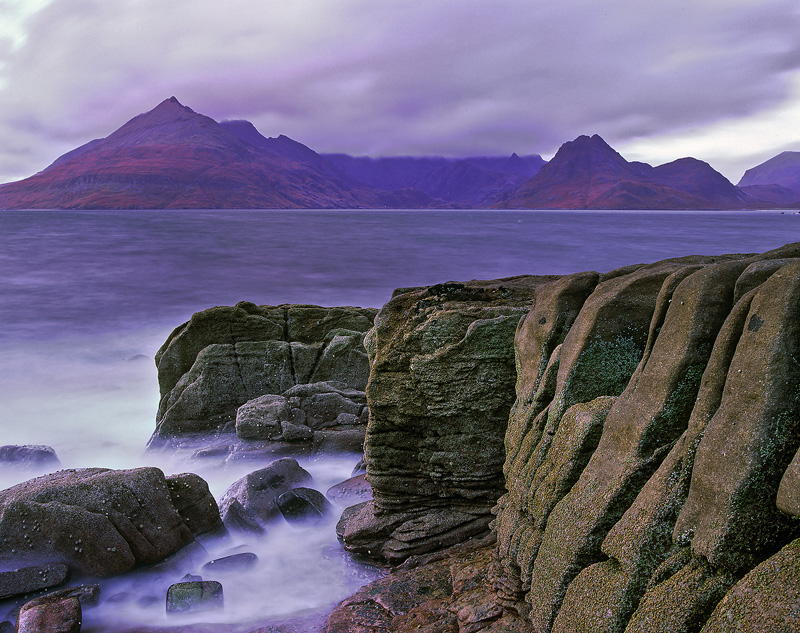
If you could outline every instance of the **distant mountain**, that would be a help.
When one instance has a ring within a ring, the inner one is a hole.
[[[355,157],[344,154],[323,154],[324,158],[344,173],[371,187],[387,190],[405,187],[411,187],[423,191],[433,197],[443,199],[463,206],[474,207],[493,202],[496,197],[512,189],[525,179],[534,175],[546,163],[539,155],[519,156],[515,153],[508,157],[473,157],[458,159],[433,156],[419,157]]]
[[[401,201],[411,206],[429,207],[446,205],[416,191],[387,193],[353,185],[349,180],[333,177],[314,165],[314,160],[301,159],[319,155],[286,137],[267,139],[242,124],[233,133],[223,125],[182,105],[173,96],[148,112],[134,118],[106,138],[94,140],[64,155],[43,171],[25,180],[0,186],[0,208],[66,208],[70,209],[135,208],[343,208],[382,207]]]
[[[750,187],[775,185],[794,192],[796,201],[800,199],[800,152],[785,151],[757,166],[747,170],[738,185],[748,191]],[[782,191],[772,188],[772,195],[783,197]]]
[[[185,107],[173,96],[148,112],[135,117],[107,137],[93,140],[63,155],[44,170],[24,180],[0,185],[0,209],[25,208],[102,209],[149,208],[489,208],[598,209],[700,209],[800,207],[800,152],[786,152],[747,172],[737,188],[705,162],[686,157],[657,167],[626,160],[599,136],[582,136],[563,145],[548,164],[539,155],[494,157],[449,158],[432,156],[367,158],[338,154],[322,154],[286,136],[265,137],[249,121],[216,121]]]
[[[681,159],[655,168],[645,163],[627,161],[598,135],[579,137],[562,145],[552,160],[545,164],[538,173],[501,198],[496,205],[501,208],[621,209],[705,209],[749,207],[754,201],[704,162],[691,158]]]

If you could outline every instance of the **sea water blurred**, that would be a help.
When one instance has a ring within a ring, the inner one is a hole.
[[[158,398],[157,375],[152,357],[171,331],[198,310],[245,300],[260,304],[303,303],[381,307],[395,288],[431,284],[450,280],[487,279],[524,274],[558,274],[589,270],[605,271],[625,265],[684,255],[765,251],[800,239],[800,214],[780,211],[648,212],[433,210],[129,210],[123,211],[0,211],[0,444],[48,444],[54,447],[64,467],[128,467],[151,464],[175,471],[187,469],[187,465],[143,450],[154,426]],[[202,467],[216,497],[242,473],[241,468]],[[306,464],[323,483],[347,476],[351,464],[342,461]],[[27,474],[0,467],[0,488],[25,479]],[[352,580],[322,594],[323,603],[352,588]],[[296,564],[299,584],[307,581],[309,572]],[[325,542],[336,543],[330,527]],[[323,573],[325,587],[337,586]],[[288,602],[276,594],[276,607]]]

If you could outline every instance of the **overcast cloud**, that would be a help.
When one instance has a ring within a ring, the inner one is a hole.
[[[195,110],[216,119],[247,118],[266,136],[285,134],[321,152],[379,155],[416,154],[457,155],[535,153],[550,157],[560,144],[580,134],[599,134],[628,158],[657,164],[688,155],[707,161],[735,182],[746,169],[786,149],[800,150],[800,4],[795,0],[571,0],[544,3],[527,0],[219,0],[0,0],[0,183],[40,171],[62,153],[92,139],[107,135],[126,121],[172,95]]]

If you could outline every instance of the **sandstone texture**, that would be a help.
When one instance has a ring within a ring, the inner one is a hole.
[[[81,604],[77,598],[73,597],[61,598],[56,596],[55,598],[43,599],[26,604],[20,610],[16,627],[17,633],[77,633],[81,630],[82,616]]]
[[[178,476],[169,482],[158,468],[145,467],[123,471],[95,468],[60,471],[21,483],[0,493],[0,561],[41,561],[65,563],[77,572],[102,577],[129,571],[138,565],[156,563],[173,554],[202,534],[219,525],[219,510],[207,487],[199,486],[194,476]],[[190,493],[187,504],[173,502],[176,483],[179,495],[188,481]]]
[[[504,490],[502,468],[504,457],[503,443],[516,380],[513,340],[518,321],[530,310],[536,287],[555,278],[525,276],[491,281],[449,282],[430,287],[398,290],[378,315],[365,343],[372,362],[366,393],[370,412],[364,455],[374,499],[343,516],[339,529],[348,550],[395,561],[460,542],[469,537],[486,533],[492,517],[491,509]]]
[[[695,256],[631,266],[605,273],[587,272],[549,279],[527,278],[525,305],[488,302],[480,319],[475,285],[451,284],[399,293],[383,308],[367,343],[373,362],[367,394],[371,417],[365,447],[367,475],[375,499],[346,510],[337,529],[348,549],[398,562],[467,538],[489,527],[489,505],[494,503],[492,533],[498,542],[481,562],[483,597],[462,614],[450,606],[395,608],[381,585],[370,585],[336,609],[327,626],[332,633],[349,617],[355,630],[595,632],[797,631],[798,545],[800,518],[800,243],[756,255]],[[485,325],[513,318],[516,331],[513,343]],[[430,560],[407,574],[435,573],[442,563]],[[515,350],[517,372],[496,370]]]
[[[323,435],[315,439],[315,434],[333,430],[358,431],[362,441],[367,418],[364,391],[369,372],[369,363],[363,344],[365,333],[372,328],[377,310],[351,307],[333,308],[300,305],[260,306],[244,302],[232,307],[217,307],[198,313],[174,331],[156,355],[161,396],[156,429],[149,446],[158,447],[189,436],[211,436],[222,431],[234,432],[242,441],[312,447],[323,443]],[[229,447],[214,452],[224,454]]]

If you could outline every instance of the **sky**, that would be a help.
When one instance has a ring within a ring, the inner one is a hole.
[[[800,151],[800,0],[787,0],[427,0],[149,0],[0,0],[0,182],[20,179],[41,170],[60,155],[92,139],[106,136],[130,119],[170,97],[217,120],[247,118],[266,136],[285,134],[319,152],[342,152],[357,155],[435,155],[454,156],[534,154],[550,159],[561,144],[583,134],[599,134],[626,158],[657,165],[688,155],[706,161],[736,184],[744,171],[785,150]]]

